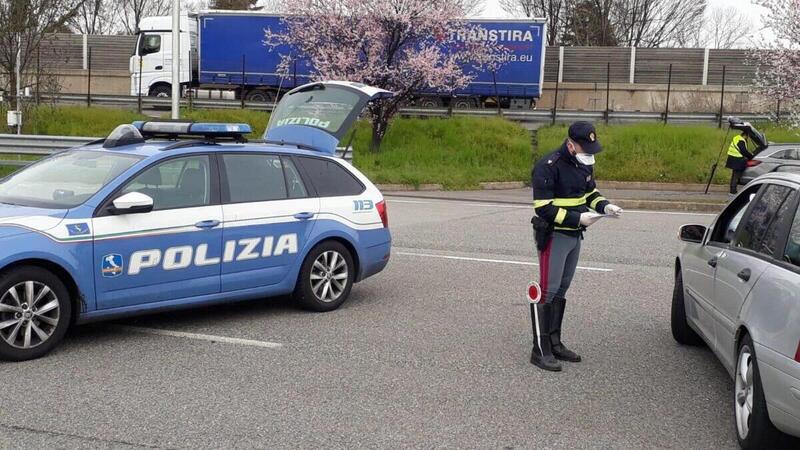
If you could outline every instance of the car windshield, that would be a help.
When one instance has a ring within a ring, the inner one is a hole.
[[[60,153],[45,159],[7,177],[0,182],[0,203],[34,207],[66,209],[80,205],[87,200],[106,184],[140,160],[138,156],[101,151],[74,150]]]

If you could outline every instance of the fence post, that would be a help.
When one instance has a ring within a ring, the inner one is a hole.
[[[91,107],[91,83],[92,61],[92,49],[90,46],[88,49],[88,69],[87,92],[87,107]]]
[[[704,53],[704,59],[702,79],[702,85],[705,86],[708,84],[708,78],[709,62],[710,50],[709,48],[705,48]]]
[[[563,77],[564,55],[564,47],[560,45],[559,50],[559,65],[558,76],[557,80],[560,82],[563,82]]]
[[[634,85],[635,81],[635,76],[636,54],[636,47],[631,47],[630,63],[629,74],[629,83]]]
[[[244,109],[245,107],[245,78],[246,74],[245,67],[246,61],[245,56],[246,55],[242,54],[242,76],[241,93],[240,98],[241,96],[241,108]]]
[[[87,60],[88,50],[88,35],[84,34],[82,36],[82,68],[83,70],[87,70],[88,66]]]
[[[718,122],[718,128],[722,128],[723,117],[724,111],[724,97],[725,93],[726,71],[726,65],[723,65],[722,80],[721,93],[721,97],[719,113]]]
[[[604,114],[605,122],[607,124],[609,123],[610,109],[610,61],[607,64],[607,77],[606,100],[606,106]]]
[[[40,51],[41,47],[39,46],[37,47],[36,70],[36,82],[35,99],[35,103],[38,108],[40,101],[40,87],[41,79],[40,56]]]
[[[666,100],[666,105],[664,117],[664,123],[667,124],[669,115],[669,108],[671,89],[671,82],[673,65],[672,63],[669,65],[668,82]]]
[[[556,80],[556,85],[555,89],[554,102],[552,110],[552,114],[551,121],[553,125],[555,124],[557,116],[557,110],[558,106],[557,106],[559,90],[559,86],[560,84],[558,80]]]
[[[142,90],[143,62],[143,58],[140,54],[139,61],[139,67],[138,88],[137,111],[140,115],[142,112]]]
[[[779,97],[777,100],[776,123],[778,123],[779,124],[781,120],[781,100]]]
[[[502,116],[502,112],[500,104],[499,94],[497,85],[496,80],[496,74],[495,70],[492,70],[493,83],[494,87],[496,102],[497,112],[499,116]]]

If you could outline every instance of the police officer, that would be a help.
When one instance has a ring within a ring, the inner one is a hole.
[[[738,185],[743,174],[747,166],[747,161],[753,158],[754,154],[750,153],[747,147],[747,135],[744,130],[739,134],[734,137],[728,149],[727,155],[726,167],[732,170],[730,185],[730,194],[735,195],[738,190]]]
[[[584,231],[604,214],[619,216],[623,210],[607,201],[597,190],[593,173],[594,155],[602,150],[597,138],[594,126],[587,122],[576,122],[569,127],[568,137],[559,149],[547,155],[535,164],[532,174],[532,181],[535,215],[533,221],[540,265],[540,284],[542,295],[538,304],[531,304],[531,313],[534,338],[531,363],[545,370],[561,371],[560,361],[581,362],[581,357],[566,347],[561,340],[561,326],[565,312],[566,300],[565,296],[574,275],[578,260]]]

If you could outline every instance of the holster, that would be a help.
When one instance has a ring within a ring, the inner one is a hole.
[[[554,231],[554,224],[546,221],[538,216],[532,216],[531,222],[533,227],[536,246],[538,251],[544,251],[546,248],[548,243],[551,238]]]

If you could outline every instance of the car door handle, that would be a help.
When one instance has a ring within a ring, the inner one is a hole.
[[[749,281],[750,277],[751,277],[751,273],[750,269],[746,268],[744,269],[738,273],[738,277],[742,280],[746,282]]]
[[[206,220],[204,221],[196,222],[195,227],[203,229],[209,229],[217,227],[220,223],[220,221],[218,220]]]
[[[716,256],[714,256],[707,262],[709,266],[716,268],[716,267],[718,263],[718,257]]]
[[[162,70],[163,68],[163,66],[162,65],[158,65],[157,67],[156,65],[154,69],[157,70]]]
[[[301,212],[294,215],[294,218],[301,220],[307,220],[313,218],[315,214],[312,212]]]

